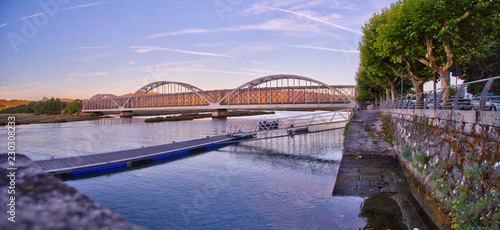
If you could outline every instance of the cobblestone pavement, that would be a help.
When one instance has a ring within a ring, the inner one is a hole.
[[[392,156],[394,150],[391,145],[384,140],[382,126],[382,122],[379,111],[355,111],[353,118],[351,120],[349,131],[345,141],[344,155],[375,154],[380,155]]]

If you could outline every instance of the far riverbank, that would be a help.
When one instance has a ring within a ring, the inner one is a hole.
[[[156,122],[177,121],[181,121],[199,119],[212,117],[212,115],[208,113],[183,113],[183,114],[171,116],[162,116],[146,119],[145,122]],[[263,115],[268,114],[275,114],[275,112],[271,111],[228,111],[227,113],[227,117],[249,116]]]
[[[15,125],[27,124],[48,123],[53,123],[70,122],[77,121],[94,120],[99,119],[104,117],[100,116],[92,116],[70,115],[38,115],[19,113],[21,114],[0,114],[0,125],[3,126],[8,124],[8,117],[15,117]]]
[[[77,121],[95,120],[103,118],[113,118],[110,116],[105,116],[93,115],[89,116],[77,115],[38,115],[22,113],[16,114],[0,114],[0,126],[4,126],[8,124],[8,117],[15,117],[15,125],[29,124],[52,123],[72,122]],[[152,122],[175,121],[180,121],[198,119],[211,117],[211,114],[207,113],[184,113],[178,115],[162,116],[146,119],[145,122]],[[275,114],[271,111],[228,111],[227,117],[248,116],[262,115],[267,114]]]

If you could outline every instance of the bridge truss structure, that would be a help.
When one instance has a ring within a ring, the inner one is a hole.
[[[195,86],[181,82],[167,81],[153,82],[142,87],[129,97],[121,97],[111,94],[98,94],[93,96],[84,104],[82,112],[118,113],[125,111],[133,112],[138,111],[211,111],[221,109],[248,109],[257,110],[302,109],[332,109],[353,108],[357,105],[355,101],[356,93],[355,86],[331,86],[310,78],[293,75],[271,75],[250,81],[232,90],[217,90],[205,91]]]

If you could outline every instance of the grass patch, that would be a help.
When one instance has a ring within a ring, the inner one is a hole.
[[[413,161],[411,150],[408,146],[406,146],[401,149],[401,156],[405,159],[411,162]]]

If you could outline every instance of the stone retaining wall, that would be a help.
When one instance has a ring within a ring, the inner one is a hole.
[[[388,137],[393,143],[398,151],[400,160],[409,180],[417,194],[417,198],[423,207],[434,214],[434,221],[443,229],[451,228],[464,229],[468,227],[500,227],[500,112],[455,111],[411,110],[395,110],[382,110],[382,116]]]
[[[0,180],[0,201],[1,205],[0,212],[0,229],[91,229],[110,230],[114,229],[141,230],[146,229],[132,223],[121,216],[94,202],[89,198],[71,187],[63,183],[57,178],[44,172],[42,168],[25,156],[20,154],[16,154],[15,171],[8,170],[8,168],[13,166],[8,165],[8,154],[0,154],[0,175],[3,177]],[[11,177],[5,177],[8,175],[14,175]],[[12,194],[10,191],[16,191]]]

